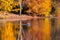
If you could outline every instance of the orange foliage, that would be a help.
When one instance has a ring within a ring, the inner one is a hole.
[[[29,9],[28,12],[32,12],[40,14],[44,14],[48,15],[51,10],[51,0],[33,0],[29,1],[31,0],[26,0],[26,1],[28,4]],[[32,11],[29,11],[30,10]]]

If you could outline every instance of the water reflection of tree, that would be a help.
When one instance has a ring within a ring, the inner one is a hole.
[[[0,25],[1,31],[0,29],[1,33],[0,31],[1,35],[0,33],[0,39],[5,40],[14,40],[18,39],[19,27],[19,22],[15,21],[13,22],[9,21],[11,22],[7,21],[8,22],[5,21],[1,23],[0,21],[1,24]]]
[[[25,36],[25,40],[50,40],[50,23],[48,18],[44,19],[43,18],[39,19],[34,19],[29,23],[31,24],[27,31],[26,30]]]

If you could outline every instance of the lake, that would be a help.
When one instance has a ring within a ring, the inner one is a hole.
[[[0,40],[60,40],[60,21],[59,23],[60,19],[60,18],[32,18],[34,19],[26,20],[10,20],[12,21],[8,20],[0,20]]]

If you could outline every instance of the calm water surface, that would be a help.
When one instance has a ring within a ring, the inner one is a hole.
[[[20,39],[25,40],[60,40],[60,18],[40,18],[38,19],[34,19],[28,20],[24,20],[10,21],[2,21],[4,20],[0,21],[0,40],[22,40]]]

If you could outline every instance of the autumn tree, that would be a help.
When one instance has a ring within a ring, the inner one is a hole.
[[[16,0],[18,1],[14,0],[0,0],[0,11],[10,11],[8,12],[13,11],[17,11],[21,9],[19,8],[15,9],[17,8],[13,9],[13,8],[20,5],[21,1],[22,0]]]
[[[27,5],[29,8],[30,9],[26,12],[31,12],[36,15],[39,14],[37,15],[44,14],[46,15],[44,16],[48,16],[51,10],[51,0],[26,0],[26,1],[28,5]]]

